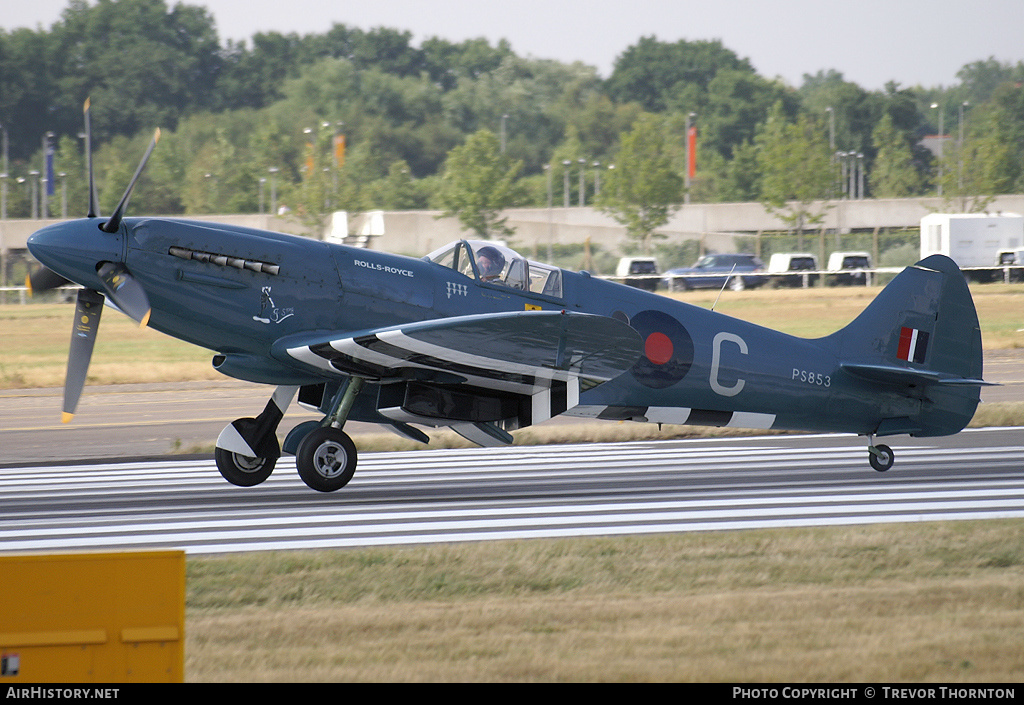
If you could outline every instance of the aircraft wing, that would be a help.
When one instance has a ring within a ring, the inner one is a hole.
[[[283,339],[274,346],[275,358],[297,361],[329,375],[362,377],[383,383],[414,382],[420,387],[458,389],[471,397],[527,401],[526,408],[531,409],[525,424],[537,423],[579,404],[579,392],[616,377],[634,364],[641,354],[641,336],[625,323],[609,317],[560,311],[523,311],[444,318],[352,333],[320,333]],[[416,417],[406,402],[402,412],[381,408],[379,412],[397,421],[457,426],[446,421],[465,421],[453,413],[447,420],[439,416]]]
[[[614,378],[634,364],[641,353],[640,336],[626,324],[613,318],[580,313],[541,311],[526,311],[462,316],[425,321],[353,333],[323,333],[287,338],[274,345],[276,354],[338,376],[358,376],[384,381],[407,379],[448,384],[470,384],[484,388],[526,393],[538,386],[550,386],[550,381],[577,378],[586,388]]]

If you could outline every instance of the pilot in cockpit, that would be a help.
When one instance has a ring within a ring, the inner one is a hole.
[[[492,282],[499,280],[500,276],[505,265],[505,258],[497,249],[491,246],[484,246],[476,253],[478,270],[481,280]]]

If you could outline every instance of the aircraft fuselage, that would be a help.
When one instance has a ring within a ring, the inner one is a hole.
[[[573,414],[609,419],[747,427],[872,432],[880,418],[911,416],[920,410],[921,400],[894,391],[886,394],[839,369],[835,347],[797,338],[675,300],[580,273],[562,270],[562,297],[553,297],[489,283],[428,261],[276,233],[168,219],[127,218],[122,237],[124,261],[148,293],[153,309],[150,327],[219,353],[223,373],[256,382],[314,384],[321,378],[271,351],[276,340],[313,331],[362,331],[433,318],[531,309],[580,311],[623,319],[642,334],[645,354],[631,371],[584,394]],[[105,247],[116,255],[110,236],[102,233]],[[90,254],[85,269],[96,259]]]

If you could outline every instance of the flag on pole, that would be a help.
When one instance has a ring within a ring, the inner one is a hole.
[[[340,167],[344,166],[345,157],[346,141],[344,135],[336,135],[334,139],[334,149],[335,165],[340,168]]]
[[[46,191],[47,195],[51,196],[55,195],[54,158],[55,151],[53,146],[48,137],[45,142],[45,169]]]

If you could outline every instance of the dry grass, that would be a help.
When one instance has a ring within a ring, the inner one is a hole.
[[[151,329],[140,329],[132,320],[109,309],[103,315],[88,375],[88,384],[142,383],[223,378],[210,365],[212,353],[169,337]],[[4,340],[0,352],[0,388],[33,388],[63,386],[74,307],[68,304],[36,304],[24,305],[0,305],[0,339]]]
[[[187,679],[194,681],[790,681],[928,681],[1019,682],[1024,676],[1024,521],[994,521],[838,528],[753,531],[599,539],[551,540],[270,554],[189,560]]]

